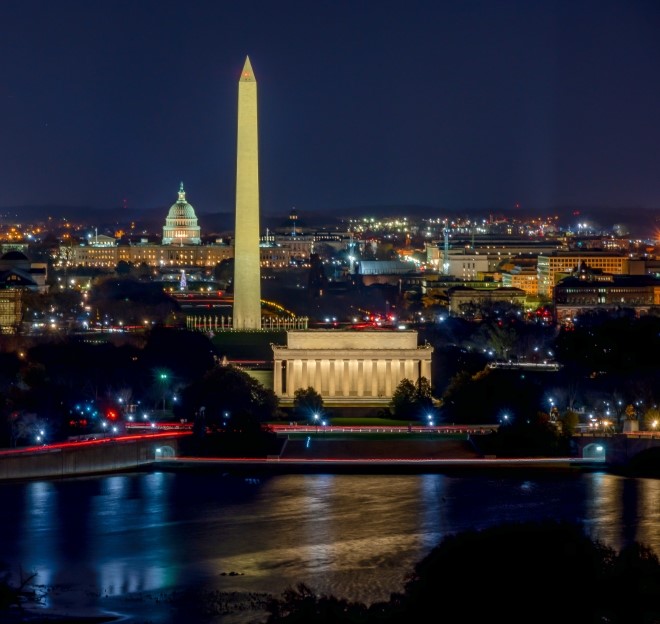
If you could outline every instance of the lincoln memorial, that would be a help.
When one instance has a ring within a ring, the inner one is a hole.
[[[328,405],[367,404],[388,404],[401,379],[407,378],[414,383],[423,376],[431,383],[431,361],[433,349],[430,345],[418,346],[418,332],[410,330],[292,330],[287,332],[287,346],[272,345],[274,357],[273,390],[283,404],[291,402],[297,389],[313,387]]]

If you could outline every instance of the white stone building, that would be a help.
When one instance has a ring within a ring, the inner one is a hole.
[[[406,378],[414,383],[424,376],[431,384],[431,364],[433,348],[429,345],[418,346],[418,332],[411,330],[292,330],[287,332],[287,346],[272,345],[274,357],[273,390],[283,404],[292,403],[296,389],[312,387],[320,394],[327,405],[376,405],[389,403],[399,383]]]

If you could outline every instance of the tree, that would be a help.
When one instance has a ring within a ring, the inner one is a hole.
[[[538,522],[506,523],[478,531],[470,530],[444,539],[430,554],[417,564],[405,587],[403,594],[392,601],[406,612],[406,621],[424,621],[426,613],[437,611],[439,593],[450,597],[454,604],[469,602],[470,615],[467,621],[474,622],[496,621],[502,618],[511,623],[530,622],[530,605],[542,605],[542,612],[536,612],[531,619],[542,623],[612,621],[622,623],[643,620],[620,618],[626,611],[618,612],[627,602],[642,598],[644,592],[651,588],[660,589],[660,569],[657,559],[645,572],[643,581],[629,593],[619,590],[619,584],[626,578],[625,569],[636,565],[623,563],[628,556],[638,564],[649,559],[648,553],[618,555],[614,550],[589,537],[580,524],[561,521],[547,520]],[[548,589],[556,584],[558,578],[569,587],[580,587],[589,600],[573,602],[567,593],[554,593],[549,598]],[[504,605],[502,598],[512,586],[522,600]],[[490,562],[506,561],[506,574],[494,574]],[[479,601],[473,601],[473,587],[479,587]],[[619,617],[602,619],[608,613]]]
[[[579,523],[550,520],[504,523],[480,530],[470,529],[444,538],[407,576],[403,592],[391,594],[390,600],[367,606],[326,595],[317,596],[311,587],[302,584],[283,593],[282,598],[268,600],[268,624],[290,624],[308,622],[343,624],[407,624],[411,622],[481,622],[504,621],[510,624],[526,624],[531,621],[541,624],[610,622],[614,624],[641,624],[659,621],[660,608],[654,597],[660,593],[660,563],[655,553],[644,545],[635,542],[618,552],[589,536]],[[576,601],[569,591],[552,591],[559,579],[569,587],[579,587],[586,599]],[[516,600],[505,598],[516,592]]]
[[[35,572],[26,575],[20,569],[19,579],[17,584],[12,582],[12,573],[6,568],[0,572],[0,613],[7,613],[17,607],[19,611],[19,619],[16,621],[22,621],[25,614],[24,607],[27,603],[31,606],[43,604],[44,591],[42,587],[38,593],[36,584],[34,583],[37,573]],[[9,616],[10,621],[14,621],[14,617]]]
[[[394,392],[390,404],[390,409],[393,417],[402,420],[410,420],[417,419],[415,395],[415,386],[410,379],[404,377],[400,382]]]
[[[89,301],[91,308],[96,310],[100,318],[107,319],[114,323],[122,322],[126,325],[143,325],[145,317],[163,324],[172,313],[181,310],[178,302],[163,291],[162,286],[156,283],[146,283],[129,276],[104,278],[95,281],[90,292]]]
[[[231,431],[237,433],[254,433],[260,431],[263,423],[272,419],[278,407],[278,399],[272,390],[265,387],[247,373],[232,365],[218,365],[204,375],[201,379],[194,381],[183,390],[181,407],[176,410],[177,414],[185,417],[192,421],[203,414],[206,425],[211,431]]]
[[[213,276],[215,280],[222,283],[226,287],[232,283],[234,271],[234,261],[232,257],[231,259],[224,259],[213,268]]]
[[[571,409],[567,409],[564,414],[560,416],[560,420],[562,427],[562,431],[565,435],[572,436],[574,433],[577,425],[579,421],[578,413]]]
[[[117,275],[126,276],[130,274],[133,267],[131,263],[124,260],[120,260],[116,266],[115,271]]]
[[[427,413],[433,409],[433,401],[431,383],[427,378],[422,376],[418,380],[416,385],[414,398],[420,412]]]
[[[433,407],[433,402],[430,381],[424,377],[420,377],[415,385],[409,378],[402,379],[395,390],[390,403],[390,410],[393,417],[402,420],[423,420]]]
[[[144,261],[139,264],[135,270],[136,277],[142,281],[146,281],[151,279],[152,273],[152,268]]]
[[[295,588],[290,588],[284,591],[281,599],[273,598],[269,599],[266,606],[270,614],[268,623],[284,622],[304,624],[312,622],[319,624],[332,624],[336,622],[368,622],[367,616],[368,608],[362,603],[352,602],[333,596],[317,596],[309,586],[300,582]]]
[[[322,295],[327,283],[327,278],[323,264],[318,254],[314,253],[310,255],[310,267],[308,277],[308,293],[314,298],[318,297]]]
[[[324,405],[322,396],[311,386],[306,388],[299,388],[295,391],[293,404],[296,417],[305,420],[314,418],[314,414],[319,416],[323,413]]]
[[[182,403],[175,410],[176,417],[184,417],[193,423],[193,435],[189,443],[192,447],[187,452],[201,456],[265,456],[280,453],[281,441],[265,422],[273,419],[277,411],[278,399],[272,390],[265,387],[247,373],[232,365],[218,365],[201,378],[189,385],[182,393]]]
[[[483,455],[496,455],[500,457],[540,457],[565,456],[570,453],[570,435],[562,435],[562,432],[546,413],[538,411],[534,413],[528,411],[521,413],[515,412],[504,422],[500,426],[496,432],[479,439],[478,445]]]

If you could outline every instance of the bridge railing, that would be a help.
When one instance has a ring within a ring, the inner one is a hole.
[[[421,425],[401,426],[384,426],[350,425],[344,426],[336,425],[292,424],[288,425],[282,424],[271,424],[270,426],[273,431],[281,433],[308,433],[325,431],[335,433],[431,433],[454,434],[486,434],[496,432],[499,425],[453,425],[425,426]]]

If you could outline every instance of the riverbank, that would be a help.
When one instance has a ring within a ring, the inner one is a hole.
[[[207,470],[215,468],[226,472],[311,473],[325,472],[379,474],[411,474],[425,472],[457,473],[519,469],[531,470],[609,470],[604,459],[584,459],[573,457],[540,457],[508,458],[483,455],[474,437],[431,437],[385,436],[375,439],[360,435],[327,436],[310,434],[303,436],[279,436],[279,442],[272,450],[237,456],[236,452],[224,454],[221,449],[203,456],[193,453],[194,446],[176,444],[180,439],[152,436],[125,441],[115,438],[97,448],[84,445],[59,445],[66,448],[48,447],[0,457],[0,482],[10,480],[57,479],[72,476],[89,476],[133,471],[170,470]],[[66,471],[60,467],[64,460],[73,469]],[[165,445],[172,453],[162,452]],[[94,461],[88,460],[91,453]]]
[[[267,617],[267,601],[274,596],[261,592],[233,592],[201,587],[138,592],[126,595],[108,596],[103,598],[104,607],[83,606],[88,600],[79,588],[40,588],[48,593],[57,592],[61,600],[65,594],[65,600],[73,605],[67,608],[32,605],[20,609],[14,607],[0,611],[0,623],[5,624],[107,624],[115,622],[119,624],[171,624],[175,622],[191,622],[220,621],[224,624],[263,624]]]
[[[158,469],[194,471],[214,469],[231,473],[247,474],[260,472],[274,474],[298,473],[409,474],[434,472],[457,473],[522,469],[528,472],[551,469],[555,471],[602,470],[606,467],[602,460],[584,459],[569,457],[502,458],[482,455],[472,439],[440,438],[368,439],[347,436],[339,437],[308,436],[285,438],[278,454],[265,457],[199,457],[187,456],[162,458],[157,463]]]

